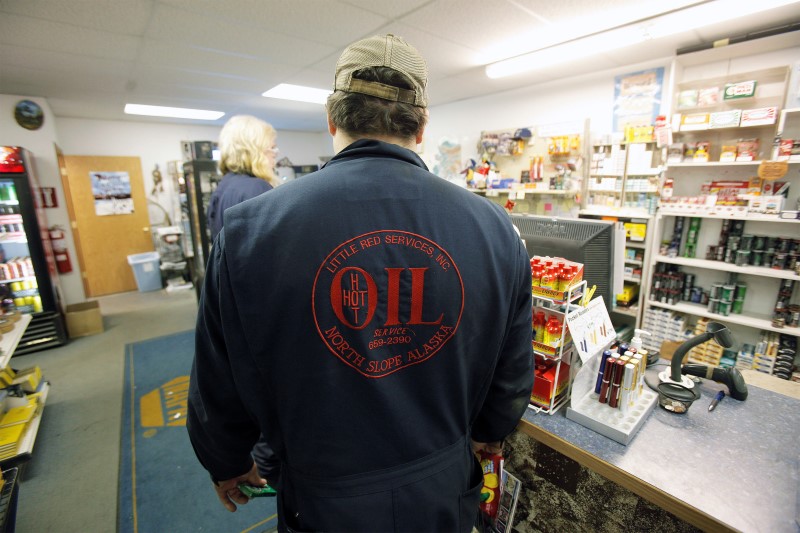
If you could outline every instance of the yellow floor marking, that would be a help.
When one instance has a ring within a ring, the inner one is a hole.
[[[275,514],[262,521],[258,523],[257,523],[250,527],[242,531],[241,533],[247,533],[260,526],[276,518],[278,514]]]
[[[140,397],[140,414],[142,427],[162,427],[165,425],[161,402],[161,398],[160,389],[156,389]]]

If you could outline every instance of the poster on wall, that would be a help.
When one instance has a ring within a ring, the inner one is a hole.
[[[653,125],[658,115],[661,104],[661,100],[664,71],[663,66],[633,73],[621,75],[615,77],[613,117],[614,132],[623,132],[627,126]]]
[[[131,192],[130,178],[127,172],[90,171],[92,190],[95,206],[95,211],[98,216],[119,215],[130,214],[134,212],[134,207]]]

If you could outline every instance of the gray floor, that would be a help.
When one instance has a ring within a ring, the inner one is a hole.
[[[25,465],[20,490],[16,525],[19,532],[112,532],[117,530],[118,481],[125,344],[194,328],[197,308],[195,292],[190,290],[167,294],[164,290],[146,293],[133,292],[98,298],[106,330],[100,334],[71,340],[66,346],[12,358],[11,365],[16,369],[39,365],[51,386],[31,461]]]

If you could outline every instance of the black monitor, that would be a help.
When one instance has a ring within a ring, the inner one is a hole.
[[[604,302],[608,310],[612,310],[616,297],[615,282],[615,269],[621,266],[623,257],[616,252],[615,233],[616,223],[608,221],[549,217],[519,214],[511,214],[511,221],[519,231],[530,257],[534,255],[560,257],[584,264],[584,277],[590,289],[594,284],[597,288],[594,297],[603,296]]]

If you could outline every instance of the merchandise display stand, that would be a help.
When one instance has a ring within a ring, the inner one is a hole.
[[[591,302],[585,309],[575,314],[569,324],[572,335],[579,344],[579,351],[583,364],[575,377],[571,392],[571,401],[566,414],[567,418],[572,420],[620,443],[627,445],[642,425],[656,403],[657,395],[646,386],[643,375],[633,382],[631,390],[634,398],[633,404],[628,404],[625,411],[599,401],[599,394],[595,392],[599,377],[600,363],[603,351],[609,348],[615,339],[615,334],[605,307],[600,300]]]
[[[583,365],[575,378],[572,388],[571,405],[567,408],[566,417],[611,439],[622,444],[626,445],[631,441],[655,406],[659,395],[644,385],[640,395],[627,414],[623,414],[620,410],[598,401],[598,395],[594,392],[602,351],[601,349],[588,363]]]
[[[8,364],[27,327],[33,318],[30,314],[21,314],[19,319],[15,324],[13,330],[4,335],[0,341],[0,368],[5,368]]]
[[[16,454],[0,461],[0,468],[5,469],[19,465],[30,459],[38,432],[49,389],[49,383],[42,380],[37,391],[39,397],[36,412],[28,423],[26,428],[17,442]],[[23,314],[15,324],[15,328],[0,339],[0,368],[5,368],[13,355],[15,349],[31,321],[32,316]],[[7,396],[4,401],[7,409],[28,404],[25,396],[21,397]]]
[[[561,331],[557,347],[549,346],[543,343],[534,341],[533,346],[535,363],[554,364],[554,371],[552,381],[550,385],[550,396],[547,402],[531,402],[528,407],[533,411],[553,414],[568,401],[574,375],[575,359],[575,346],[569,333],[567,324],[568,318],[571,314],[583,308],[574,302],[579,301],[585,295],[587,284],[586,280],[571,287],[566,292],[564,300],[555,300],[542,290],[537,291],[537,287],[533,288],[534,313],[537,309],[545,310],[549,315],[561,317]],[[564,378],[566,382],[563,389],[559,389]],[[562,376],[564,371],[568,372],[568,376]],[[536,375],[535,380],[543,379]],[[563,368],[565,362],[567,369]]]

